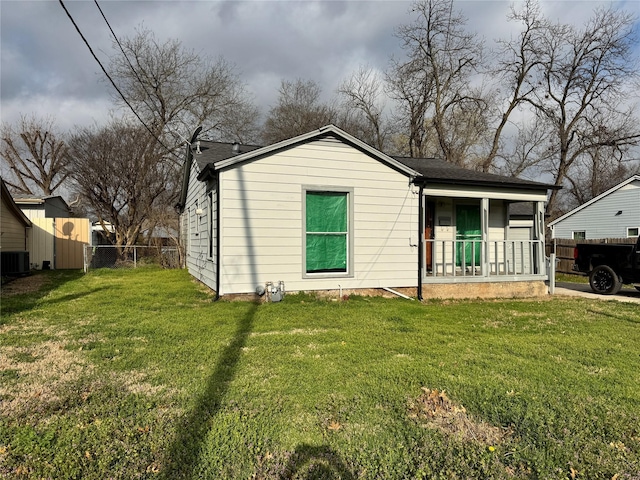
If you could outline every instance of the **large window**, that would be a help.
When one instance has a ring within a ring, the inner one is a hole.
[[[350,252],[350,192],[332,191],[320,191],[306,189],[304,193],[305,207],[305,273],[310,274],[336,274],[340,275],[349,274]]]

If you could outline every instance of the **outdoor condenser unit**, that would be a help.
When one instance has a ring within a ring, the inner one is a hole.
[[[16,252],[1,252],[0,261],[0,271],[2,275],[22,275],[30,273],[29,252],[25,251],[18,251]]]

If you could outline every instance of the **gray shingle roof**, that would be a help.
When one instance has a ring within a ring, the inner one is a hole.
[[[234,143],[226,142],[216,142],[200,140],[200,153],[198,154],[195,149],[192,150],[194,159],[202,171],[208,164],[214,164],[218,162],[232,157],[236,155],[252,151],[262,147],[261,146],[255,145],[248,145],[238,144],[238,151],[234,153],[233,149]]]
[[[551,185],[518,178],[505,176],[466,169],[437,158],[415,158],[392,156],[393,159],[418,172],[426,183],[437,183],[520,188],[530,187],[535,189],[546,188],[553,188]],[[263,147],[258,145],[249,145],[237,144],[238,151],[233,151],[234,143],[228,142],[216,142],[200,140],[200,154],[193,150],[193,156],[201,172],[201,178],[205,177],[216,163],[226,160],[235,156],[256,150]]]

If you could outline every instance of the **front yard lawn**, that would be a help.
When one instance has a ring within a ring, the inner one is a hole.
[[[416,302],[407,300],[353,297],[341,302],[319,300],[307,295],[288,295],[282,303],[257,305],[246,302],[214,302],[211,293],[190,279],[186,271],[146,268],[132,271],[42,272],[32,292],[3,288],[0,327],[0,478],[105,478],[354,479],[447,478],[638,479],[640,475],[640,312],[636,304],[597,300],[550,298],[525,300]]]

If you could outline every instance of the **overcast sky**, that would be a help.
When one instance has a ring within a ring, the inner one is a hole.
[[[210,58],[223,57],[235,66],[263,113],[275,103],[280,80],[310,79],[316,81],[328,97],[350,73],[365,64],[381,70],[386,69],[391,55],[401,55],[400,42],[393,34],[395,27],[411,22],[410,2],[402,1],[176,1],[98,1],[118,37],[132,37],[137,27],[143,26],[153,31],[160,40],[176,38],[187,48]],[[111,108],[110,90],[99,67],[75,30],[58,1],[1,0],[0,117],[3,122],[16,122],[22,114],[55,117],[62,131],[77,125],[106,122]],[[510,1],[467,0],[453,4],[469,19],[468,26],[486,40],[488,47],[496,37],[506,36],[515,25],[506,22]],[[112,52],[112,37],[94,2],[65,0],[65,4],[105,67]],[[597,6],[607,1],[542,1],[543,12],[551,19],[582,24]],[[640,15],[640,0],[613,1],[616,6]]]

